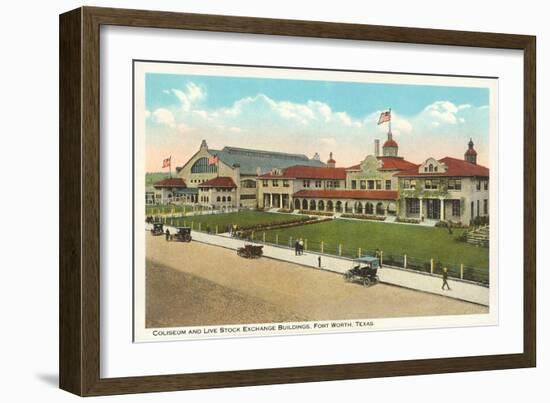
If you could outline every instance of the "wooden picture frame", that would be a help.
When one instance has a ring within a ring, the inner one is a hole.
[[[83,7],[60,15],[60,304],[60,388],[82,396],[148,392],[335,380],[532,367],[536,364],[536,129],[536,42],[534,36],[319,22],[101,8]],[[523,353],[499,355],[299,367],[120,378],[100,378],[100,279],[99,272],[100,224],[100,149],[99,145],[100,81],[100,29],[102,25],[198,30],[231,33],[243,33],[441,45],[522,50],[524,63],[524,151],[524,216]]]

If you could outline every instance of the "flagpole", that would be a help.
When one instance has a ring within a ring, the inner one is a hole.
[[[389,108],[389,122],[388,120],[389,126],[389,132],[391,135],[391,119],[392,121],[391,116],[391,108]]]

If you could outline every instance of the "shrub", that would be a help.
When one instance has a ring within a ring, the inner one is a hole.
[[[396,222],[408,223],[413,224],[419,224],[420,222],[420,220],[416,218],[398,217],[396,218]]]
[[[299,213],[302,214],[310,215],[329,216],[333,216],[334,213],[331,212],[319,211],[300,210]]]
[[[382,221],[386,220],[386,216],[375,215],[371,214],[354,214],[346,213],[341,215],[341,217],[346,218],[362,219],[367,220],[373,220]]]

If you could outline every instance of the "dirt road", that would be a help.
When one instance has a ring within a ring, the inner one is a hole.
[[[234,251],[196,242],[186,243],[166,242],[164,237],[154,237],[147,233],[146,327],[162,327],[256,323],[314,320],[332,320],[486,313],[486,307],[412,290],[381,284],[366,288],[357,284],[345,283],[340,275],[266,258],[249,260],[238,257]]]

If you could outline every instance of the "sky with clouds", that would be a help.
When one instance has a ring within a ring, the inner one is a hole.
[[[212,76],[146,73],[146,171],[159,171],[164,158],[172,156],[172,167],[183,165],[197,150],[203,138],[211,148],[222,148],[226,145],[304,154],[310,157],[317,151],[325,161],[332,151],[338,166],[352,166],[373,152],[375,138],[385,141],[388,124],[376,125],[381,111],[392,109],[392,132],[399,145],[399,154],[409,160],[418,163],[431,156],[438,158],[449,156],[462,158],[470,137],[474,140],[480,163],[488,166],[489,125],[489,90],[485,88],[324,81]]]

